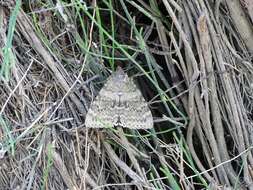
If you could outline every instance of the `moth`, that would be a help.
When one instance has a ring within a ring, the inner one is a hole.
[[[134,129],[148,129],[153,128],[153,118],[150,110],[147,103],[144,98],[140,91],[135,84],[132,78],[129,78],[122,68],[118,66],[116,70],[108,79],[93,102],[91,104],[86,116],[85,123],[86,127],[91,128],[99,128],[120,127]]]

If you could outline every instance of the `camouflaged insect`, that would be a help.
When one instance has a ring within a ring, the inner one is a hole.
[[[148,129],[153,127],[153,118],[150,110],[145,100],[140,91],[134,83],[132,78],[129,78],[127,74],[125,74],[121,67],[118,67],[116,71],[110,76],[99,93],[95,99],[91,104],[86,117],[85,123],[86,127],[91,128],[103,128],[114,127],[118,126],[133,129]]]

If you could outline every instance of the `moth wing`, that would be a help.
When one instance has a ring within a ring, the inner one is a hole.
[[[133,97],[126,102],[125,110],[121,112],[120,113],[120,119],[123,127],[126,127],[132,129],[148,129],[153,128],[153,119],[152,114],[149,108],[147,103],[141,93],[137,88],[135,94],[137,95]]]
[[[106,90],[102,89],[101,90],[95,99],[91,104],[86,116],[85,122],[85,126],[89,128],[100,128],[113,127],[115,118],[115,111],[114,107],[115,101],[110,99],[106,96],[105,95],[105,91]]]

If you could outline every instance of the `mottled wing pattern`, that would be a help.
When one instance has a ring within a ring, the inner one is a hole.
[[[146,129],[153,128],[153,118],[151,112],[148,107],[146,102],[143,97],[140,97],[138,98],[144,101],[138,101],[134,100],[130,101],[129,102],[128,108],[125,110],[128,110],[128,112],[122,112],[120,117],[124,127],[130,128],[133,129]]]
[[[86,117],[85,123],[86,127],[93,128],[98,128],[113,127],[113,122],[115,119],[114,112],[114,108],[112,108],[112,102],[104,98],[103,97],[103,96],[98,95],[94,101],[92,102],[87,114]],[[101,107],[101,102],[103,102],[102,105]]]
[[[85,123],[86,127],[93,128],[99,128],[112,127],[116,126],[125,127],[133,129],[148,129],[153,127],[153,118],[150,110],[139,89],[137,88],[132,79],[127,76],[119,66],[116,72],[111,75],[108,80],[95,99],[91,104],[90,108],[87,113]]]

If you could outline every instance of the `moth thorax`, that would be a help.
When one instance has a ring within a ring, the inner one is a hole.
[[[120,83],[125,83],[126,82],[128,77],[127,76],[127,75],[123,73],[121,74],[115,75],[113,79],[114,79],[115,82]]]

